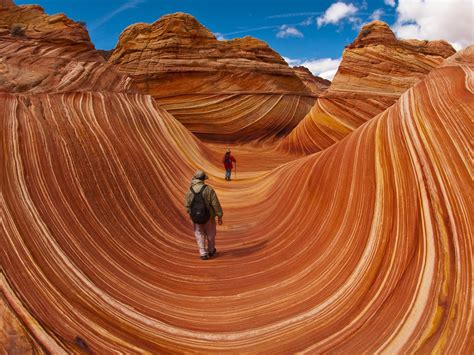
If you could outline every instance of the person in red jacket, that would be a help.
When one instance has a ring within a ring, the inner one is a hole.
[[[233,167],[233,162],[237,163],[236,162],[236,160],[231,154],[230,148],[229,150],[228,148],[224,156],[223,161],[226,173],[225,174],[225,179],[228,181],[232,180],[231,179],[231,174]]]

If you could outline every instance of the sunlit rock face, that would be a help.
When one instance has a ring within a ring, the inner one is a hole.
[[[45,56],[69,58],[84,61],[105,61],[95,50],[93,45],[90,40],[87,30],[84,26],[71,20],[63,14],[58,14],[50,16],[46,14],[41,6],[35,5],[29,5],[17,6],[8,0],[0,0],[0,35],[2,39],[1,43],[3,48],[9,44],[4,41],[10,42],[5,38],[11,36],[18,42],[24,45],[28,45],[34,41],[36,45],[41,44],[41,49],[36,48],[34,52],[30,50],[25,49],[20,45],[17,51],[23,51],[23,55],[34,54],[39,54],[38,52]]]
[[[143,91],[153,96],[158,103],[199,137],[208,140],[229,142],[236,141],[265,140],[288,133],[305,115],[314,103],[317,95],[305,85],[278,53],[274,52],[265,42],[249,37],[227,41],[220,41],[193,17],[182,13],[164,16],[154,24],[136,24],[128,27],[121,35],[118,43],[108,62],[113,64],[122,72],[131,75]]]
[[[133,91],[132,79],[123,74],[119,73],[100,56],[90,41],[89,36],[85,28],[81,25],[72,21],[62,14],[51,16],[46,15],[41,7],[35,5],[17,6],[9,2],[2,2],[0,6],[0,91],[15,93],[29,93],[103,90],[121,92],[128,92]]]
[[[98,77],[83,71],[82,90],[71,84],[58,91],[56,81],[47,80],[40,90],[19,91],[9,85],[0,86],[0,119],[2,139],[1,182],[2,231],[0,241],[0,351],[7,353],[192,353],[430,353],[463,354],[473,350],[472,287],[472,189],[471,128],[474,115],[474,46],[449,58],[402,95],[395,104],[322,152],[298,159],[287,155],[285,163],[269,171],[268,164],[283,154],[271,150],[259,153],[258,159],[241,159],[252,147],[236,145],[232,147],[239,159],[239,178],[230,183],[223,179],[219,155],[196,138],[148,95],[115,85],[95,87]],[[205,261],[199,260],[190,222],[182,206],[191,175],[199,167],[207,172],[225,210],[224,225],[219,227],[216,258]],[[0,70],[0,82],[10,82],[11,71]],[[19,62],[19,71],[34,72],[32,64]],[[29,87],[27,75],[18,75],[17,84]],[[96,70],[109,66],[97,62]]]
[[[2,354],[7,354],[11,353],[22,354],[33,353],[35,348],[32,343],[31,338],[29,337],[27,332],[13,312],[9,309],[8,304],[3,298],[0,298],[0,350]],[[4,293],[2,289],[2,296]]]
[[[45,48],[41,45],[37,45],[0,36],[0,53],[2,57],[0,61],[0,92],[26,93],[86,91],[92,90],[97,91],[131,92],[135,91],[132,79],[123,74],[119,73],[110,65],[104,62],[86,61],[80,61],[62,57],[56,57],[41,53],[35,51]]]
[[[97,353],[112,352],[291,352],[295,351],[341,353],[378,352],[467,353],[472,347],[472,221],[470,196],[469,125],[473,114],[473,52],[471,48],[425,78],[401,96],[396,104],[325,151],[287,164],[270,173],[236,182],[232,187],[217,177],[218,170],[207,167],[225,210],[225,225],[219,229],[218,257],[203,263],[197,256],[189,221],[181,206],[194,159],[204,159],[199,143],[182,136],[186,131],[147,96],[117,93],[75,93],[20,95],[1,94],[4,152],[2,208],[5,216],[1,258],[2,288],[15,294],[8,297],[12,309],[18,309],[26,329],[48,352],[73,351],[79,343]],[[255,159],[252,167],[257,168],[262,164]]]
[[[355,41],[346,48],[343,54],[342,61],[329,89],[321,96],[305,118],[291,133],[281,145],[283,149],[295,152],[306,153],[312,153],[324,149],[340,140],[366,121],[380,113],[396,102],[400,95],[456,51],[445,41],[398,40],[387,24],[380,21],[374,21],[364,26]]]

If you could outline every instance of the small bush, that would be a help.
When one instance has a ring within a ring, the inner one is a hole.
[[[365,29],[367,30],[363,30],[360,35],[361,37],[362,38],[367,36],[371,31],[372,30]]]
[[[77,23],[85,28],[87,27],[87,25],[85,21],[81,20],[79,21],[77,21]]]
[[[14,36],[22,37],[25,36],[25,27],[24,25],[19,23],[14,23],[10,28],[10,34]]]

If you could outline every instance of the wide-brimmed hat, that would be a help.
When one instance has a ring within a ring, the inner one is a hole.
[[[209,178],[208,177],[205,173],[205,172],[201,170],[197,170],[194,175],[193,178],[201,180],[205,180]]]
[[[230,148],[227,148],[226,151],[228,153],[232,152],[231,151]]]

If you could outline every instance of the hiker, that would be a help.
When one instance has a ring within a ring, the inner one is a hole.
[[[227,150],[224,156],[223,161],[225,169],[225,179],[228,181],[232,180],[231,179],[231,175],[233,167],[233,162],[237,163],[236,162],[236,160],[231,153],[230,149],[227,149]]]
[[[192,179],[190,188],[185,195],[185,206],[194,224],[194,231],[201,259],[206,260],[213,256],[217,251],[215,247],[216,225],[215,217],[218,216],[218,224],[221,225],[222,223],[223,212],[216,193],[212,187],[203,182],[209,177],[201,170],[197,170]]]

